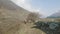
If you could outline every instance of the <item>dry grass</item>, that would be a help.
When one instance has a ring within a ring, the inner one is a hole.
[[[24,21],[25,18],[26,18],[26,17],[30,12],[28,12],[27,10],[23,9],[24,8],[16,7],[16,5],[14,6],[14,4],[12,4],[12,2],[9,2],[7,3],[8,5],[6,5],[7,0],[6,1],[5,0],[3,0],[3,5],[2,4],[0,4],[0,34],[43,34],[44,33],[45,34],[44,32],[41,31],[41,30],[38,30],[38,29],[33,29],[31,27],[33,27],[33,24],[30,24],[30,23],[24,24],[22,21]],[[16,8],[16,11],[15,8]],[[0,1],[1,2],[1,0]],[[3,7],[1,8],[1,7]],[[11,4],[11,5],[10,4]],[[12,6],[13,5],[13,6]],[[12,8],[12,9],[11,8]],[[18,8],[18,9],[17,9]]]
[[[8,19],[5,19],[0,21],[0,34],[16,34],[14,33],[18,32],[18,31],[20,27],[20,22],[22,22],[16,19],[10,19],[12,18]]]
[[[10,11],[6,9],[0,9],[0,34],[18,34],[18,30],[20,29],[20,25],[22,22],[18,19],[13,17],[14,15],[8,12]],[[9,13],[9,14],[8,15],[8,13]]]
[[[4,9],[0,9],[0,34],[46,34],[44,32],[38,29],[30,28],[34,26],[32,23],[29,23],[25,24],[22,22],[25,18],[27,14],[21,13],[18,12],[17,14],[15,10],[15,12],[13,12],[10,10]],[[11,11],[11,12],[10,13],[10,11]],[[19,15],[20,15],[20,16],[19,17]],[[22,20],[22,21],[21,22],[21,20]]]
[[[33,23],[28,23],[26,24],[21,24],[23,25],[21,31],[20,29],[20,34],[47,34],[41,30],[33,28],[32,27],[34,26]]]

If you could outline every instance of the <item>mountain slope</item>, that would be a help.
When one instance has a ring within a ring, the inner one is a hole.
[[[22,29],[21,25],[23,22],[21,21],[24,21],[25,17],[31,12],[29,12],[26,10],[18,6],[11,1],[9,0],[0,0],[0,34],[18,34],[18,30],[20,30],[20,26]]]
[[[16,5],[16,4],[9,0],[0,0],[0,8],[1,12],[4,12],[7,14],[5,15],[9,15],[13,17],[14,15],[14,18],[18,18],[19,19],[20,17],[20,20],[25,19],[26,15],[28,15],[30,12]],[[2,10],[3,10],[4,11],[2,11]]]
[[[20,7],[16,5],[16,4],[9,0],[0,0],[0,7],[3,6],[4,6],[4,8],[10,9],[12,10],[21,9],[19,10],[24,9]]]
[[[0,34],[44,34],[46,33],[38,29],[34,29],[30,28],[33,27],[33,24],[30,23],[24,24],[23,20],[24,21],[26,17],[30,12],[29,12],[26,10],[18,6],[11,1],[9,0],[0,0]]]

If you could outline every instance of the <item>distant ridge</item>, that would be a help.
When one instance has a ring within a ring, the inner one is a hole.
[[[47,17],[50,18],[60,18],[60,11],[58,12],[57,12]]]

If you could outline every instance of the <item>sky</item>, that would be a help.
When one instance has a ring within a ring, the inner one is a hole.
[[[58,12],[60,9],[60,0],[11,0],[18,5],[18,6],[23,7],[23,8],[32,12],[38,12],[44,16],[45,17],[49,16],[54,13]]]

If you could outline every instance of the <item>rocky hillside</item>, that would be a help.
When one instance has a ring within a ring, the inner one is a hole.
[[[43,33],[44,34],[46,33],[38,29],[32,28],[34,25],[31,23],[24,24],[23,20],[25,19],[25,14],[21,14],[21,13],[15,11],[14,13],[14,11],[3,8],[1,8],[0,11],[0,34],[38,34],[36,33],[41,34]]]
[[[16,4],[9,0],[0,0],[0,8],[2,6],[7,9],[14,10],[22,10],[23,9],[24,11],[24,9],[16,5]],[[25,10],[25,11],[26,11],[27,10]]]
[[[28,14],[30,13],[26,10],[18,6],[11,1],[9,0],[0,0],[0,34],[18,34],[18,30],[20,30],[20,27],[23,22],[22,22],[25,18],[27,14]]]
[[[0,12],[6,13],[5,14],[13,17],[14,18],[19,18],[17,19],[21,18],[19,19],[23,18],[24,19],[25,18],[27,14],[28,14],[30,13],[26,10],[18,6],[11,1],[9,0],[0,0]],[[2,10],[3,10],[3,11],[2,12]],[[22,14],[22,15],[21,16],[21,14]]]
[[[32,28],[31,27],[35,26],[31,23],[24,24],[24,22],[22,21],[24,21],[26,17],[30,12],[29,12],[26,10],[18,6],[11,1],[9,0],[0,0],[0,34],[45,34],[45,32],[43,32],[43,31],[38,29]]]

